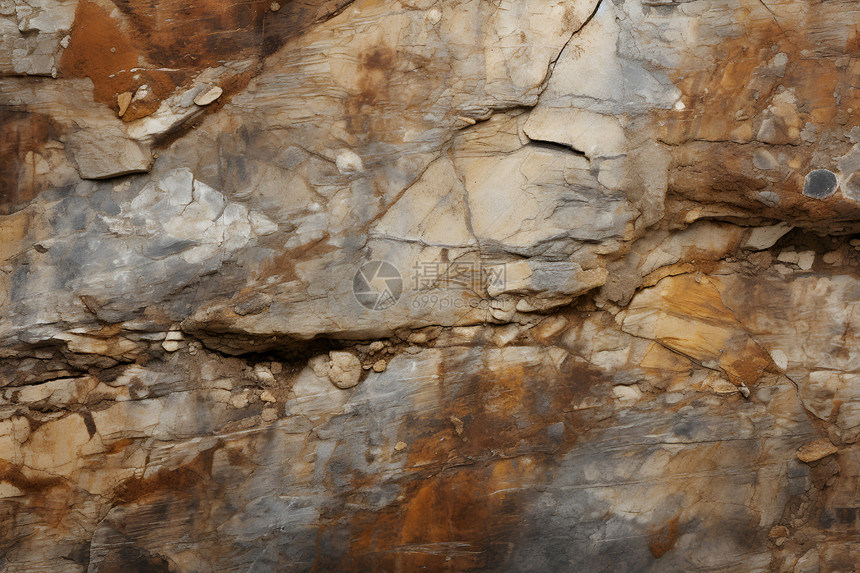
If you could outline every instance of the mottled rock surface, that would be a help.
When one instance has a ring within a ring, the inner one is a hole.
[[[0,571],[78,572],[159,571],[855,571],[860,557],[860,8],[854,0],[569,0],[429,1],[0,0]]]

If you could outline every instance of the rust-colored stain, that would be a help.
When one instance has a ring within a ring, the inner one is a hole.
[[[124,450],[134,442],[134,440],[127,438],[124,438],[108,443],[105,448],[105,455],[113,455],[121,452]]]
[[[25,476],[21,466],[13,464],[0,458],[0,482],[6,482],[26,494],[22,508],[21,515],[26,515],[25,507],[30,509],[45,520],[48,525],[53,528],[59,528],[71,509],[68,504],[71,488],[65,480],[57,476],[42,477]],[[7,524],[15,521],[19,510],[15,509],[12,516],[0,515],[0,529],[14,529]]]
[[[396,55],[392,49],[384,47],[378,47],[372,51],[362,56],[362,63],[363,73],[360,85],[361,90],[357,99],[362,104],[374,104],[387,95],[388,85],[388,73],[395,63]]]
[[[219,0],[198,0],[190,2],[159,2],[152,0],[144,2],[115,1],[121,15],[114,17],[93,1],[82,0],[78,5],[68,48],[64,51],[58,72],[65,77],[88,77],[93,81],[96,100],[118,109],[116,95],[126,92],[139,94],[123,116],[123,121],[131,121],[150,114],[157,110],[160,102],[202,70],[221,62],[259,54],[262,48],[261,29],[263,16],[269,5],[259,0],[250,0],[226,3]],[[148,95],[140,98],[142,86],[147,86]]]
[[[843,125],[845,133],[858,122],[846,110],[860,108],[860,91],[853,88],[860,66],[851,61],[846,65],[834,57],[809,57],[808,53],[824,50],[811,23],[781,11],[779,21],[756,0],[741,0],[737,15],[744,32],[738,36],[726,39],[716,46],[707,66],[703,67],[700,59],[693,59],[668,72],[681,92],[686,109],[662,112],[662,140],[674,144],[686,143],[689,148],[676,148],[676,165],[670,172],[670,197],[712,204],[715,196],[722,197],[723,203],[710,207],[722,216],[735,211],[738,215],[783,218],[787,215],[803,219],[845,221],[860,217],[860,206],[848,201],[819,201],[802,196],[804,176],[812,169],[834,167],[830,159],[812,156],[795,148],[802,140],[799,134],[803,126],[816,126],[819,147],[822,135],[835,125]],[[793,159],[794,164],[780,166],[779,175],[757,172],[753,167],[753,155],[759,147],[766,147],[778,158],[781,145],[785,145],[785,163]],[[777,95],[788,88],[797,100],[797,117],[790,126],[777,115],[765,113]],[[762,143],[755,141],[765,116],[773,121],[776,143]],[[778,193],[780,200],[778,207],[768,207],[757,200],[758,192],[766,189]],[[785,54],[788,63],[780,74],[768,70],[767,65],[779,53]],[[846,38],[846,54],[856,53],[860,36],[856,31],[852,38]]]
[[[720,365],[733,383],[737,385],[741,383],[750,384],[756,383],[772,365],[772,360],[765,350],[759,346],[751,337],[745,335],[736,337],[727,343],[727,351],[720,361]]]
[[[262,18],[269,8],[270,3],[262,0],[241,0],[235,1],[211,0],[114,0],[114,4],[122,11],[134,36],[145,47],[148,60],[154,65],[160,67],[195,69],[216,65],[223,60],[247,54],[255,54],[260,50]]]
[[[281,276],[283,281],[290,281],[301,280],[295,269],[296,263],[301,261],[308,260],[315,258],[321,258],[330,253],[337,251],[339,249],[328,241],[330,237],[328,233],[324,233],[320,239],[313,241],[301,246],[278,254],[274,256],[269,260],[261,273],[262,278],[276,274]]]
[[[0,458],[0,481],[7,482],[23,492],[30,494],[36,494],[43,493],[53,488],[65,484],[64,480],[58,477],[32,478],[25,476],[20,467]]]
[[[149,500],[163,498],[168,491],[171,499],[179,497],[193,496],[198,491],[205,498],[205,484],[211,478],[213,457],[214,452],[218,445],[201,453],[190,462],[173,469],[163,468],[151,476],[143,478],[134,477],[126,479],[113,490],[113,499],[119,504],[144,503]]]
[[[453,379],[446,393],[452,399],[408,422],[408,461],[402,477],[396,479],[402,493],[398,500],[379,511],[366,510],[332,516],[332,524],[321,529],[321,540],[348,530],[348,547],[343,554],[324,549],[318,554],[315,571],[421,570],[446,571],[488,570],[502,566],[509,557],[524,524],[533,496],[530,486],[541,482],[541,477],[592,425],[570,408],[572,403],[598,390],[598,377],[569,358],[556,370],[545,365],[492,367],[469,366],[477,371],[466,379],[457,380],[459,371],[469,371],[465,364],[444,363],[442,371]],[[367,487],[379,487],[368,476],[356,475],[351,490],[340,495],[343,502],[360,506]]]
[[[60,62],[59,73],[67,77],[89,77],[93,82],[95,100],[104,103],[117,110],[117,95],[124,92],[135,93],[145,85],[150,95],[132,102],[123,117],[126,122],[151,114],[157,109],[160,101],[169,95],[175,87],[187,79],[190,70],[164,71],[147,62],[144,51],[133,42],[134,36],[123,30],[115,20],[98,5],[87,0],[78,3],[70,42]]]
[[[502,563],[507,553],[507,540],[514,538],[518,515],[524,510],[514,496],[499,494],[490,496],[487,490],[494,470],[490,467],[451,471],[424,481],[417,480],[411,484],[401,505],[389,508],[380,515],[364,514],[356,516],[350,528],[357,534],[351,539],[350,554],[345,562],[324,564],[318,570],[329,570],[328,566],[341,567],[347,570],[371,570],[406,571],[426,569],[438,571],[457,571],[496,566]],[[326,556],[320,556],[323,564]]]
[[[756,343],[724,302],[711,277],[704,279],[690,274],[664,278],[652,291],[660,298],[648,299],[632,303],[631,308],[635,310],[642,305],[650,305],[673,319],[665,325],[660,322],[654,338],[668,347],[685,355],[698,362],[717,360],[720,368],[736,386],[755,384],[772,364],[769,354]]]
[[[655,558],[659,558],[673,548],[680,536],[678,528],[678,518],[677,516],[667,522],[661,527],[652,532],[649,537],[648,546],[650,551]]]
[[[117,95],[126,91],[140,96],[132,102],[122,119],[127,122],[151,114],[177,87],[185,85],[202,70],[247,57],[261,57],[270,54],[311,26],[338,13],[348,1],[311,0],[307,2],[287,2],[279,12],[271,12],[269,0],[240,0],[233,2],[218,0],[112,0],[117,9],[111,12],[95,1],[81,0],[78,4],[69,45],[63,54],[58,71],[64,77],[88,77],[93,81],[96,100],[118,110]],[[246,86],[249,76],[225,81],[225,100],[234,92]],[[138,89],[145,85],[150,95],[141,98]]]
[[[7,215],[30,202],[44,189],[45,185],[39,182],[41,177],[37,176],[35,156],[49,140],[57,138],[60,130],[51,119],[41,114],[25,111],[15,111],[0,106],[0,215]]]
[[[384,141],[395,144],[404,143],[402,126],[403,114],[412,114],[411,121],[421,121],[418,111],[426,106],[427,96],[442,88],[438,82],[439,64],[426,56],[399,49],[395,46],[380,44],[360,55],[354,73],[355,83],[345,98],[344,105],[348,143],[352,145]],[[414,73],[420,69],[423,73]]]
[[[384,105],[390,101],[392,96],[389,91],[391,76],[397,64],[397,55],[392,49],[385,46],[378,46],[372,51],[361,56],[357,72],[358,82],[358,92],[350,95],[345,103],[347,130],[357,137],[371,132],[382,133],[379,123],[381,119],[377,113],[379,107]]]
[[[860,28],[855,28],[855,32],[853,36],[847,40],[846,45],[845,53],[856,54],[860,53]]]

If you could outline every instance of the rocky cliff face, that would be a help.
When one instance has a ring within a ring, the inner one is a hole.
[[[662,571],[854,571],[860,558],[860,8],[854,0],[356,0],[258,1],[0,0],[0,570],[5,571]]]

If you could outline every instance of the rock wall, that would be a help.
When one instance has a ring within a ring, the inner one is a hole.
[[[860,553],[860,7],[854,0],[357,0],[258,1],[0,0],[0,572],[364,571],[856,571]]]

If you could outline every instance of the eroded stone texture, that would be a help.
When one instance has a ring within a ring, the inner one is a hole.
[[[281,571],[285,570],[684,571],[852,571],[858,556],[860,449],[860,286],[860,165],[858,5],[851,0],[597,0],[212,2],[89,0],[0,1],[0,571]]]

